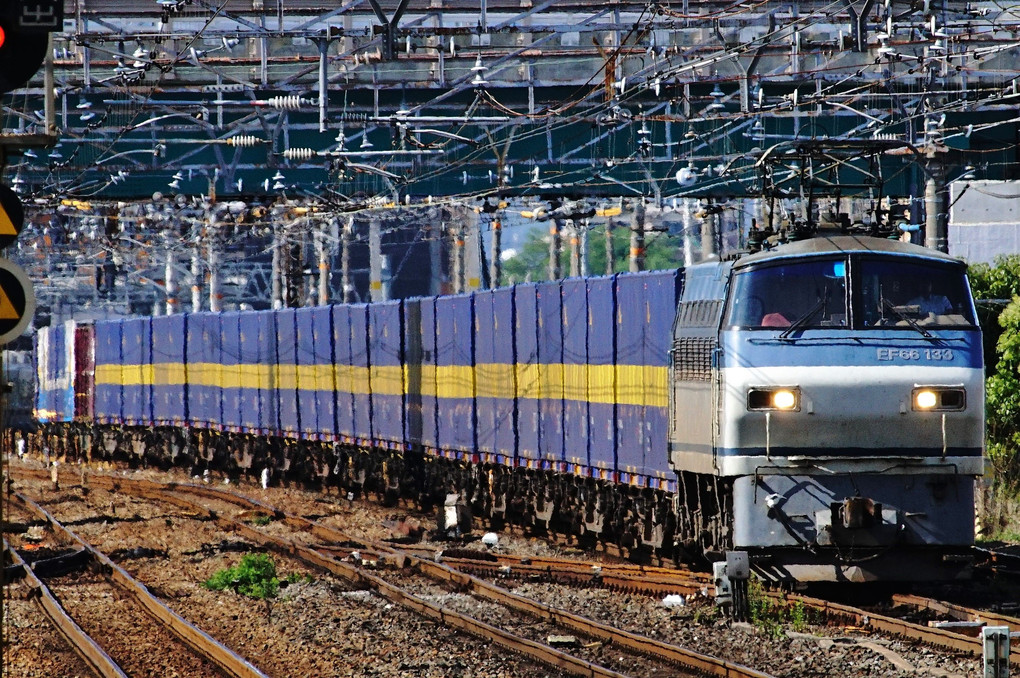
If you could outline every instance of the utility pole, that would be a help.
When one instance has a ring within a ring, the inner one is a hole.
[[[452,254],[453,260],[453,292],[456,294],[462,293],[464,289],[465,259],[465,243],[462,223],[459,221],[452,226],[454,243]]]
[[[179,241],[179,235],[173,231],[171,226],[170,215],[164,212],[161,216],[161,222],[163,227],[162,234],[166,247],[165,282],[166,300],[166,315],[172,315],[180,311],[178,295],[179,291],[177,276],[177,254],[173,244]]]
[[[326,221],[319,221],[316,233],[316,243],[318,263],[318,296],[317,303],[321,306],[329,305],[329,273],[328,250],[326,240]]]
[[[945,238],[940,236],[940,221],[941,201],[936,178],[934,175],[938,168],[936,162],[929,162],[928,167],[930,173],[926,180],[925,189],[925,247],[945,251]]]
[[[285,292],[286,297],[285,303],[288,308],[296,308],[301,306],[304,296],[303,253],[304,249],[303,234],[296,226],[296,219],[287,224],[287,228],[290,232],[287,239],[288,243],[284,250],[285,258],[285,279],[286,283]]]
[[[220,267],[220,241],[221,233],[220,224],[215,210],[211,207],[208,213],[207,222],[209,230],[208,239],[209,283],[209,307],[212,312],[222,312],[222,297]]]
[[[445,223],[442,218],[444,213],[441,209],[433,216],[429,230],[430,284],[430,295],[437,296],[443,292],[442,284],[443,280],[442,251],[445,229]]]
[[[466,217],[467,221],[464,254],[465,278],[465,285],[462,291],[468,292],[481,289],[482,278],[483,254],[483,242],[480,215],[468,210]]]
[[[271,212],[273,234],[272,251],[272,272],[271,276],[272,302],[273,309],[280,309],[284,307],[283,300],[282,265],[281,248],[282,244],[279,208],[274,208]]]
[[[714,226],[714,216],[711,210],[711,205],[706,205],[706,207],[700,211],[701,219],[701,237],[702,261],[716,254]]]
[[[561,278],[561,267],[560,260],[562,223],[559,219],[555,218],[550,219],[549,265],[548,270],[550,280],[557,280]]]
[[[580,275],[580,252],[577,223],[577,220],[570,220],[569,225],[569,232],[570,256],[569,261],[570,273],[570,277],[576,277]]]
[[[694,226],[691,211],[690,198],[682,198],[681,213],[681,217],[683,232],[684,266],[687,267],[692,266],[694,262],[694,247],[693,230]]]
[[[202,304],[201,293],[202,289],[201,244],[201,225],[198,219],[193,218],[192,225],[192,236],[193,240],[192,249],[191,269],[192,293],[192,312],[200,312],[202,309]]]
[[[496,216],[491,220],[492,230],[492,248],[490,264],[490,288],[496,288],[500,286],[501,270],[501,230],[502,226],[500,217]]]
[[[645,208],[643,198],[636,203],[633,219],[630,242],[630,257],[629,268],[630,272],[638,272],[644,270],[645,246]]]
[[[178,305],[179,301],[177,297],[178,289],[176,275],[176,253],[169,245],[166,252],[165,280],[166,298],[166,315],[172,315],[178,312]]]
[[[370,274],[370,298],[371,302],[383,301],[385,297],[382,280],[381,224],[378,215],[370,215],[369,220],[369,252]]]
[[[614,275],[616,266],[615,257],[615,252],[613,244],[613,233],[615,225],[611,218],[606,222],[605,233],[605,254],[606,264],[605,275]]]
[[[350,245],[354,222],[354,217],[349,217],[341,230],[341,284],[342,288],[341,299],[342,303],[350,303],[351,284],[350,279]]]
[[[575,228],[577,237],[579,241],[579,275],[585,277],[589,275],[588,258],[588,236],[589,220],[586,218],[579,221],[575,220]]]

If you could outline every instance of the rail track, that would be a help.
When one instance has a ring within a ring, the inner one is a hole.
[[[767,675],[705,656],[646,638],[557,609],[505,590],[499,583],[517,579],[524,582],[550,582],[605,589],[644,596],[677,593],[688,596],[703,593],[710,583],[704,574],[659,567],[544,557],[524,557],[470,548],[446,548],[436,563],[436,550],[358,537],[229,490],[206,484],[166,483],[89,473],[89,486],[172,503],[191,516],[202,512],[224,530],[326,570],[359,587],[369,589],[424,616],[515,650],[544,664],[578,675],[622,675],[609,668],[506,630],[500,641],[498,628],[478,620],[460,620],[449,604],[437,604],[441,591],[469,594],[487,604],[500,605],[591,640],[590,644],[626,648],[672,667],[682,666],[709,675]],[[771,592],[773,604],[790,608],[796,606],[816,611],[817,618],[882,635],[908,639],[974,656],[980,656],[980,642],[972,637],[810,597]],[[937,601],[900,596],[895,605],[925,607],[933,614],[962,621],[965,617],[1014,626],[1016,619]],[[272,522],[259,528],[250,524],[257,516],[267,516]],[[406,581],[409,576],[416,577],[412,592],[392,580]],[[25,473],[41,480],[48,477],[46,471],[28,469]]]
[[[6,538],[3,539],[4,563],[11,563],[5,567],[5,584],[24,579],[30,589],[26,595],[37,602],[39,607],[52,624],[93,672],[105,678],[127,678],[127,675],[102,647],[78,625],[53,594],[47,585],[10,545]]]
[[[234,522],[221,516],[217,517],[214,511],[204,508],[195,502],[170,493],[161,494],[140,492],[139,496],[150,500],[155,499],[160,505],[173,504],[189,519],[228,525],[231,529],[237,527]],[[119,569],[110,560],[62,526],[54,517],[19,493],[11,497],[26,506],[34,508],[63,538],[77,540],[83,550],[89,551],[104,570],[115,572]],[[263,676],[259,671],[239,671],[221,666],[222,672],[214,669],[209,671],[187,670],[179,671],[177,675],[234,675]],[[432,617],[451,627],[469,631],[470,624],[458,624],[458,615],[453,615],[436,607],[437,614]],[[570,664],[570,657],[560,657],[555,650],[547,659],[547,665],[555,667],[565,663]],[[415,609],[414,601],[392,586],[394,591],[393,600]],[[100,476],[89,476],[90,492],[101,489],[106,485]],[[372,589],[368,582],[355,576],[345,578],[349,581],[355,581],[359,590]],[[586,675],[599,676],[621,676],[626,675],[614,672],[600,671],[596,667]],[[128,487],[117,482],[108,486],[122,495],[128,493]],[[101,514],[97,521],[91,518],[82,520],[79,522],[106,522],[107,518]],[[301,558],[301,553],[285,547],[283,550],[288,552],[291,557]],[[146,672],[150,675],[162,675],[164,671],[154,668]],[[69,486],[66,481],[70,480],[70,476],[61,475],[61,483],[65,486]],[[535,667],[524,669],[525,673],[535,673]],[[159,652],[148,652],[150,656],[159,656]],[[503,645],[512,646],[512,642],[504,642]],[[326,570],[337,571],[336,569],[327,567]],[[263,542],[266,540],[258,539],[256,543]],[[60,501],[63,497],[57,496],[56,500]],[[98,506],[102,512],[105,506]],[[123,518],[129,522],[133,518]],[[288,673],[280,673],[280,675],[291,675]],[[542,654],[540,648],[537,654]],[[426,610],[425,616],[429,617]]]
[[[635,594],[695,594],[703,591],[710,582],[704,575],[687,571],[624,565],[592,565],[570,560],[549,558],[523,559],[495,554],[496,563],[475,558],[442,558],[450,568],[500,577],[511,575],[516,566],[524,576],[547,577],[551,580],[601,585]],[[966,634],[922,625],[905,620],[813,597],[775,591],[766,594],[776,603],[784,607],[802,606],[830,620],[977,656],[983,652],[980,639]],[[200,485],[176,485],[178,489],[198,495],[232,502],[247,509],[264,511],[329,541],[351,544],[352,540],[349,535],[297,516],[282,513],[275,508],[235,493]],[[945,615],[1020,629],[1020,619],[918,597],[900,596],[894,599],[899,604],[945,610]],[[387,554],[405,556],[410,555],[381,543],[364,542],[361,546],[383,556]],[[438,567],[424,558],[418,556],[414,562],[426,571]],[[1013,662],[1020,660],[1020,647],[1012,651]],[[457,555],[468,555],[462,550],[456,550]]]
[[[1016,553],[1009,553],[999,550],[983,548],[975,548],[976,551],[981,558],[978,565],[996,574],[1020,582],[1020,554]]]
[[[457,569],[446,563],[437,563],[380,543],[365,543],[352,546],[352,537],[332,528],[279,510],[254,499],[208,486],[170,483],[165,485],[145,480],[127,479],[95,474],[89,477],[90,486],[172,503],[188,511],[208,510],[210,519],[256,543],[261,543],[328,571],[356,585],[371,589],[388,600],[452,627],[506,647],[542,663],[577,675],[596,676],[621,676],[625,674],[452,610],[410,592],[402,585],[380,576],[384,570],[414,571],[433,581],[519,613],[627,652],[650,658],[669,667],[678,667],[695,674],[756,678],[768,678],[768,674],[596,622],[515,594]],[[248,512],[271,516],[291,527],[334,543],[344,543],[348,561],[352,550],[361,545],[362,555],[353,563],[335,558],[325,549],[270,534],[229,516],[224,512],[181,497],[180,492],[218,503],[229,502]],[[377,555],[374,561],[366,555]],[[551,561],[543,564],[549,570]]]
[[[239,678],[267,678],[256,667],[174,612],[122,568],[62,524],[42,507],[21,493],[13,493],[15,499],[46,522],[63,541],[73,545],[70,558],[63,557],[28,566],[22,560],[22,570],[39,593],[50,617],[79,654],[104,677],[126,675],[120,665],[134,664],[132,673],[146,669],[137,662],[156,662],[148,668],[160,671],[171,667],[188,675],[227,675]],[[95,630],[92,637],[102,633],[110,640],[107,625],[114,618],[137,630],[130,647],[136,650],[147,646],[162,649],[155,657],[146,652],[130,651],[122,644],[118,644],[118,651],[109,650],[120,657],[116,662],[89,635],[82,631],[52,595],[34,572],[47,565],[64,570],[71,558],[86,565],[96,574],[61,587],[64,592],[61,598],[66,601],[75,598],[72,588],[82,589],[82,584],[91,589],[101,586],[103,590],[114,587],[127,596],[107,591],[91,592],[92,597],[114,601],[106,616],[89,615],[89,626]],[[170,642],[173,637],[190,650],[192,656],[180,658],[185,653],[171,651],[178,643]],[[155,639],[147,642],[139,639],[147,637]]]

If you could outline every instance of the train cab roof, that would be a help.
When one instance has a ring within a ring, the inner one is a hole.
[[[772,250],[764,251],[741,257],[734,262],[733,266],[735,270],[767,261],[781,258],[798,257],[828,256],[858,252],[928,258],[952,264],[965,265],[963,261],[933,249],[899,241],[868,236],[838,235],[836,236],[821,236],[784,244]]]

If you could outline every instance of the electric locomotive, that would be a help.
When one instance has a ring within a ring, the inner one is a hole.
[[[730,261],[702,263],[688,268],[671,350],[669,460],[679,479],[675,502],[679,529],[691,548],[747,550],[758,572],[781,580],[941,579],[965,573],[974,536],[974,481],[983,474],[983,371],[981,338],[963,262],[929,249],[879,238],[839,236],[808,239]]]

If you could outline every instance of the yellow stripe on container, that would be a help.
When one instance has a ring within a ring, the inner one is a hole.
[[[517,389],[517,396],[523,398],[538,398],[542,397],[542,391],[541,387],[539,365],[535,364],[516,364],[515,369]]]
[[[350,366],[351,386],[350,392],[357,395],[366,395],[371,393],[370,371],[368,367],[356,366]]]
[[[411,368],[404,366],[377,366],[372,368],[346,365],[222,365],[214,363],[159,363],[139,365],[97,365],[95,372],[96,385],[148,385],[175,386],[187,383],[196,386],[253,389],[295,389],[360,394],[400,395],[412,392],[423,396],[460,399],[477,397],[537,399],[546,398],[665,408],[668,404],[668,372],[666,367],[643,365],[589,365],[485,363],[475,367],[420,365],[420,380],[411,383]]]
[[[98,365],[95,370],[95,383],[98,385],[115,384],[120,384],[122,378],[120,365]]]
[[[668,368],[645,365],[643,368],[643,386],[645,390],[645,405],[652,407],[662,407],[664,408],[668,406]]]
[[[153,385],[168,386],[174,386],[183,385],[187,379],[187,371],[184,363],[158,363],[153,365],[152,378]]]
[[[283,390],[295,390],[298,388],[297,365],[285,365],[277,365],[273,366],[273,372],[277,388]]]
[[[590,402],[604,404],[614,404],[616,399],[616,373],[614,365],[588,365],[587,375],[588,381],[588,398]]]
[[[475,397],[475,375],[474,368],[470,366],[436,366],[436,375],[437,396],[441,398],[468,399]]]
[[[641,406],[646,404],[644,381],[644,371],[642,365],[615,365],[616,389],[616,400],[617,404]]]
[[[370,368],[371,384],[373,393],[377,395],[400,396],[404,393],[403,372],[402,367],[398,365],[390,366],[374,366]]]
[[[542,399],[563,399],[564,387],[563,379],[564,377],[564,365],[560,364],[540,364],[539,371]]]
[[[514,376],[514,365],[505,363],[486,363],[477,365],[475,369],[476,391],[478,397],[495,398],[513,398],[515,393]]]
[[[152,365],[127,365],[122,368],[121,374],[122,384],[126,386],[144,386],[152,383]]]
[[[435,365],[425,364],[421,366],[421,373],[420,392],[423,397],[436,397],[437,393],[437,369]]]
[[[568,400],[585,401],[588,397],[588,374],[589,366],[584,364],[567,364],[563,366],[563,397]]]

